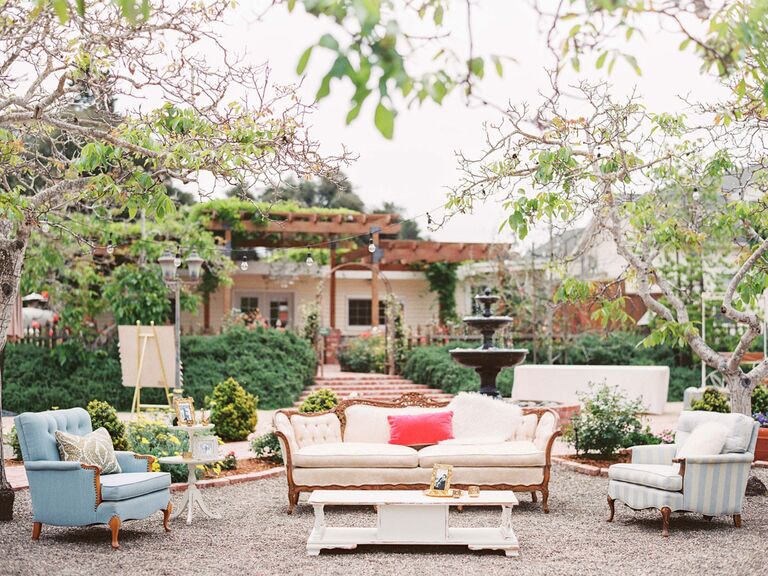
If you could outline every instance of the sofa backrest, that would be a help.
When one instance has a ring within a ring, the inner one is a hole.
[[[334,412],[315,416],[306,416],[299,414],[295,414],[290,417],[290,422],[293,429],[295,440],[299,448],[310,445],[327,443],[342,442],[341,428],[341,424],[339,419]]]
[[[343,435],[344,442],[383,443],[390,443],[390,427],[387,416],[392,415],[408,415],[449,411],[447,407],[440,408],[432,407],[401,407],[375,406],[364,404],[347,405],[344,412],[346,422]]]
[[[678,421],[675,443],[679,447],[683,445],[692,431],[699,425],[705,422],[716,422],[726,427],[729,431],[722,453],[736,453],[753,452],[757,437],[756,426],[754,419],[746,415],[733,413],[727,414],[703,411],[682,411]]]
[[[24,462],[41,460],[59,461],[60,457],[55,436],[57,430],[77,435],[84,435],[92,432],[91,420],[87,411],[81,408],[74,408],[63,410],[49,411],[37,413],[26,412],[15,417],[14,421]]]

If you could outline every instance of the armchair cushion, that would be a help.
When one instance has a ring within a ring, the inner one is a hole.
[[[57,430],[55,434],[60,454],[62,460],[79,462],[86,465],[99,467],[102,474],[106,475],[122,472],[116,457],[111,438],[108,431],[102,427],[93,432],[83,435],[77,435]]]
[[[119,501],[126,500],[154,492],[166,489],[170,486],[170,474],[163,472],[145,472],[141,473],[116,473],[101,477],[101,496],[103,501]]]
[[[634,464],[651,464],[672,465],[678,448],[675,444],[658,444],[656,445],[641,445],[630,448],[631,452],[631,462]]]
[[[613,464],[608,470],[609,479],[622,482],[656,488],[668,491],[680,491],[683,487],[683,479],[679,472],[679,465],[633,464]]]
[[[684,444],[678,448],[677,457],[682,458],[689,456],[702,456],[719,454],[722,450],[730,431],[722,424],[715,422],[704,422],[697,426],[688,436]]]

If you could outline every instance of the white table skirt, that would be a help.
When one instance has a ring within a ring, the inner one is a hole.
[[[511,399],[518,400],[552,401],[570,404],[579,403],[579,393],[588,393],[590,382],[598,386],[605,382],[610,386],[616,386],[632,399],[641,398],[647,413],[660,414],[664,412],[669,386],[669,368],[665,366],[608,366],[586,365],[521,365],[514,368],[514,382]]]

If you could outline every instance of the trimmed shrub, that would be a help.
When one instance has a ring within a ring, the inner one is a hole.
[[[216,434],[225,442],[245,440],[255,428],[258,420],[257,411],[258,399],[244,390],[242,386],[233,378],[228,379],[216,385],[209,403],[211,411],[210,420],[215,426]]]
[[[256,457],[264,460],[268,460],[280,464],[284,463],[278,437],[273,431],[268,433],[254,438],[251,442],[251,450],[255,453]]]
[[[235,378],[247,392],[260,398],[260,404],[267,410],[291,405],[306,387],[313,383],[316,369],[316,357],[308,342],[289,332],[260,328],[251,330],[237,326],[218,336],[182,336],[185,393],[201,400],[212,392],[214,386],[230,377]],[[74,338],[50,350],[29,344],[7,344],[3,388],[3,402],[6,409],[18,412],[85,406],[93,399],[108,401],[118,410],[130,410],[134,389],[122,386],[122,376],[116,342],[96,351],[88,350]],[[147,403],[165,403],[164,392],[160,389],[143,389],[142,400]]]
[[[6,444],[11,446],[12,451],[11,459],[22,461],[23,459],[22,453],[18,436],[15,426],[16,425],[12,425],[10,431],[6,433],[4,439]]]
[[[650,435],[650,430],[644,430],[638,415],[643,407],[641,400],[630,400],[616,387],[611,387],[603,384],[596,388],[590,384],[591,393],[578,396],[583,404],[583,409],[572,417],[570,425],[565,431],[564,437],[566,441],[573,445],[578,454],[596,454],[602,457],[613,457],[619,449],[634,445],[639,441],[647,440],[646,435]]]
[[[337,355],[342,371],[366,373],[384,373],[386,369],[386,351],[384,338],[380,336],[372,336],[364,334],[349,341],[347,345],[339,350]]]
[[[691,410],[700,411],[705,411],[723,413],[730,413],[731,411],[730,405],[728,399],[721,391],[714,387],[708,387],[705,390],[701,399],[695,400],[691,403]]]
[[[107,401],[93,400],[87,404],[86,410],[90,416],[93,430],[103,427],[108,431],[111,437],[114,449],[120,451],[124,451],[128,449],[125,426],[122,421],[118,418],[117,411]]]
[[[322,388],[311,394],[304,401],[299,408],[299,412],[304,413],[312,413],[325,411],[334,408],[339,402],[336,394],[331,390],[326,388]]]

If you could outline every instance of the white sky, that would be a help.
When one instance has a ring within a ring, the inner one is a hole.
[[[468,109],[459,95],[447,98],[441,107],[429,103],[409,110],[401,107],[396,120],[394,140],[385,140],[373,125],[373,96],[353,125],[346,126],[345,121],[351,89],[334,81],[331,95],[321,102],[310,120],[312,136],[321,143],[324,153],[339,153],[342,143],[360,156],[346,171],[358,193],[369,207],[388,200],[405,206],[407,216],[420,214],[442,204],[446,197],[446,188],[456,183],[458,176],[455,153],[459,150],[473,156],[483,148],[483,122],[497,120],[497,113],[489,109]],[[496,103],[529,101],[533,106],[539,102],[538,92],[546,87],[545,67],[552,63],[536,15],[520,0],[479,0],[473,12],[475,50],[477,54],[500,54],[516,58],[517,62],[506,62],[504,77],[500,80],[492,69],[487,69],[480,90],[485,97]],[[617,94],[626,93],[636,86],[651,110],[667,111],[684,110],[678,95],[688,95],[702,101],[721,89],[712,77],[700,75],[698,59],[690,52],[679,53],[680,37],[659,29],[658,23],[650,20],[644,37],[636,36],[627,47],[637,58],[644,74],[639,78],[628,66],[618,63],[609,79]],[[274,7],[260,22],[255,18],[262,6],[246,3],[233,16],[224,42],[236,52],[246,52],[253,63],[269,62],[273,80],[279,83],[297,83],[296,65],[302,52],[322,34],[334,30],[332,24],[304,14],[299,6],[292,15],[282,6]],[[448,241],[513,241],[508,233],[497,234],[504,213],[499,202],[489,201],[472,214],[454,217],[445,227],[431,234],[432,238]],[[314,52],[301,92],[304,100],[311,100],[330,61],[320,48]],[[457,48],[466,48],[463,8],[450,15],[447,28],[455,24],[449,43]],[[592,63],[582,62],[582,75],[596,81],[601,76]]]

